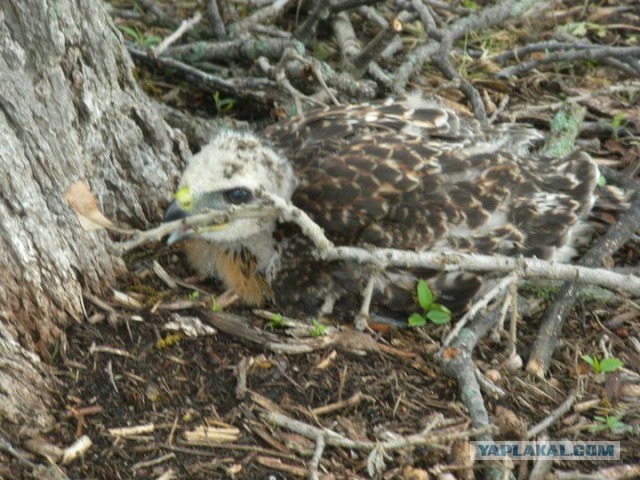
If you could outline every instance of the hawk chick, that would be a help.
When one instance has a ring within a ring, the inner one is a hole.
[[[543,139],[538,131],[519,126],[482,127],[476,122],[434,102],[416,97],[398,101],[319,109],[269,127],[263,135],[223,131],[191,159],[183,175],[177,197],[165,214],[165,222],[210,209],[221,210],[258,201],[257,192],[265,191],[291,201],[309,215],[335,244],[419,250],[429,249],[530,256],[561,261],[571,258],[584,216],[591,210],[598,169],[587,154],[576,152],[560,159],[539,157],[533,150]],[[313,257],[311,243],[294,227],[268,219],[238,219],[226,224],[174,233],[169,243],[185,238],[185,248],[189,261],[201,274],[218,277],[248,304],[259,305],[272,301],[287,313],[314,315],[327,300],[337,300],[343,312],[352,311],[370,272],[361,265],[320,262]],[[383,273],[376,285],[372,309],[385,314],[402,314],[416,310],[414,294],[416,278],[427,278],[439,301],[453,310],[462,310],[479,290],[482,278],[474,274],[392,270]]]

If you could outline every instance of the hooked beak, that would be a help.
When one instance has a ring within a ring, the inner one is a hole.
[[[191,236],[208,232],[213,232],[221,230],[227,227],[228,223],[206,226],[183,225],[181,229],[173,231],[168,237],[166,241],[167,245],[172,245],[177,242]],[[165,211],[163,218],[163,222],[169,222],[186,218],[192,215],[180,207],[176,201],[174,200]]]
[[[163,216],[163,222],[169,222],[185,218],[187,218],[190,214],[178,206],[178,203],[174,200],[167,208]],[[166,241],[167,245],[171,245],[190,235],[194,230],[192,226],[185,225],[182,229],[173,231],[168,237]]]

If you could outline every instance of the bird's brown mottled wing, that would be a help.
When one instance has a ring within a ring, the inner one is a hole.
[[[576,153],[562,159],[541,158],[528,153],[529,144],[540,136],[528,129],[483,129],[473,120],[460,118],[451,110],[429,105],[412,108],[407,103],[389,103],[317,110],[300,119],[275,126],[267,131],[269,137],[293,163],[300,182],[292,201],[309,214],[337,245],[369,245],[417,250],[432,249],[512,255],[520,254],[549,258],[570,242],[571,229],[590,208],[597,170],[587,155]],[[436,287],[462,305],[479,287],[478,277],[441,276]]]
[[[491,253],[536,255],[548,259],[555,249],[566,244],[568,231],[589,208],[596,174],[596,168],[585,154],[574,154],[559,160],[519,155],[537,135],[528,129],[484,131],[472,120],[459,118],[451,111],[441,107],[409,108],[406,104],[389,103],[318,110],[299,120],[272,127],[268,134],[292,161],[300,182],[292,201],[310,214],[336,243],[350,245],[370,244],[378,246],[414,249],[433,248]]]

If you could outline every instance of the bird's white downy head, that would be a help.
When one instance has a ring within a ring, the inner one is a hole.
[[[297,184],[293,170],[289,161],[252,133],[226,130],[217,135],[198,153],[191,158],[184,172],[176,198],[178,205],[190,214],[202,213],[207,210],[224,210],[243,205],[249,205],[258,202],[263,192],[289,200]],[[201,229],[200,237],[213,242],[229,243],[240,242],[261,233],[271,233],[274,222],[256,218],[242,218],[233,220],[226,224]],[[181,197],[188,200],[181,202]]]

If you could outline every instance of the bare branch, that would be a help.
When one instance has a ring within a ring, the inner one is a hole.
[[[159,241],[164,237],[176,231],[181,230],[189,226],[195,227],[201,225],[222,224],[227,223],[232,220],[243,218],[277,218],[279,211],[275,208],[262,205],[246,206],[242,208],[235,208],[225,211],[212,211],[205,213],[170,222],[163,223],[157,227],[149,230],[143,231],[132,230],[128,233],[133,234],[133,238],[127,241],[114,243],[113,248],[120,253],[124,253],[152,241]]]
[[[216,0],[207,0],[206,3],[209,19],[214,35],[217,39],[224,39],[227,35],[226,29],[222,18],[220,14],[218,6]]]
[[[292,0],[276,0],[276,1],[254,12],[247,17],[230,25],[229,29],[230,33],[234,36],[247,31],[251,25],[259,24],[270,23],[281,15]]]
[[[491,440],[489,417],[483,398],[480,386],[476,375],[476,371],[471,354],[476,345],[499,319],[497,315],[479,316],[470,326],[464,328],[455,339],[450,347],[442,348],[438,354],[438,359],[448,375],[455,379],[463,401],[471,416],[473,428],[486,430],[479,438],[483,440]]]
[[[177,60],[193,62],[205,61],[222,62],[240,61],[251,62],[262,56],[266,57],[272,60],[279,60],[287,48],[293,48],[299,51],[304,51],[304,47],[296,40],[280,38],[244,38],[219,42],[197,41],[168,49],[166,55]]]
[[[366,71],[370,63],[376,59],[402,29],[402,22],[398,19],[394,19],[391,23],[389,27],[380,31],[353,60],[352,66],[350,70],[354,78],[360,78]]]
[[[264,78],[255,78],[251,77],[230,80],[205,72],[187,64],[167,57],[153,58],[145,52],[127,43],[127,49],[133,58],[157,66],[162,66],[176,69],[186,80],[191,82],[206,91],[212,92],[221,91],[227,92],[233,95],[244,97],[250,97],[260,99],[264,99],[264,93],[260,92],[268,88],[275,88],[274,82]]]
[[[604,47],[595,45],[590,48],[582,48],[568,52],[555,52],[547,55],[540,59],[534,60],[503,69],[497,75],[498,78],[509,78],[531,70],[547,64],[562,62],[573,62],[589,60],[622,59],[632,58],[637,63],[640,57],[640,47]]]
[[[383,442],[378,442],[354,440],[326,428],[319,428],[289,417],[277,412],[266,412],[262,415],[268,422],[287,429],[315,441],[320,436],[324,437],[327,445],[370,451],[376,448],[382,448],[387,451],[395,450],[413,446],[437,447],[446,441],[451,441],[457,439],[478,438],[490,431],[493,427],[486,427],[465,431],[446,431],[442,433],[431,432],[438,423],[430,425],[422,432]]]
[[[321,256],[328,261],[346,260],[364,264],[371,263],[386,267],[417,268],[425,268],[443,271],[463,271],[513,273],[520,278],[543,278],[551,280],[575,280],[635,295],[640,294],[640,278],[632,275],[621,275],[605,269],[549,262],[535,258],[494,256],[448,252],[414,252],[391,249],[368,250],[355,247],[335,247]]]

